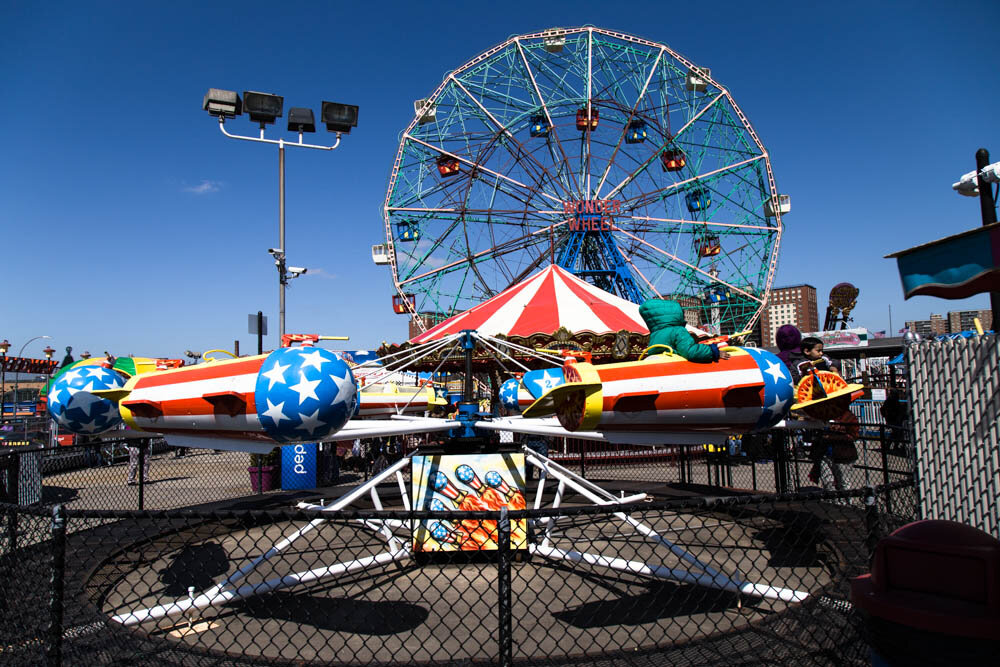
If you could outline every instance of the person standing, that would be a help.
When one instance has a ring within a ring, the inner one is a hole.
[[[816,479],[826,491],[851,489],[848,473],[858,457],[855,442],[859,434],[859,425],[857,417],[849,410],[846,411],[825,430],[815,432],[811,448],[811,457],[814,462],[814,470],[810,474],[811,479],[815,473]]]
[[[793,386],[797,386],[801,376],[799,369],[799,364],[806,360],[801,348],[802,335],[798,328],[791,324],[787,324],[780,327],[776,332],[775,341],[779,351],[778,356],[784,363],[792,377]]]
[[[140,453],[140,449],[143,450],[142,482],[145,484],[149,482],[149,473],[152,455],[150,441],[147,437],[146,439],[139,440],[137,444],[131,444],[126,445],[129,455],[129,463],[127,475],[127,485],[133,486],[139,483],[136,481],[139,465]]]

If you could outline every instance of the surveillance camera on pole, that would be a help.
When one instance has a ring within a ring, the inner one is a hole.
[[[297,277],[306,274],[308,270],[306,267],[300,267],[288,266],[287,270],[291,277]]]

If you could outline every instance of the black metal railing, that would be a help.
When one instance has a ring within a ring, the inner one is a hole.
[[[867,571],[875,543],[889,530],[916,517],[912,483],[904,480],[887,486],[844,491],[703,498],[625,505],[494,512],[341,511],[329,512],[240,510],[136,512],[0,505],[7,524],[0,557],[3,585],[0,639],[4,664],[409,664],[497,663],[818,664],[863,663],[868,655],[849,596],[849,578]],[[429,519],[469,533],[479,531],[504,546],[493,551],[410,553],[415,527]],[[390,525],[405,538],[393,547],[384,536]],[[239,572],[246,575],[228,587],[218,587]],[[302,535],[281,547],[281,539],[297,531]],[[252,571],[246,564],[272,554]],[[511,535],[525,548],[509,548]]]

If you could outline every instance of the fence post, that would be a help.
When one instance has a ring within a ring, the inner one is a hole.
[[[511,561],[510,538],[511,530],[507,507],[502,507],[500,511],[500,518],[497,525],[498,531],[498,645],[499,652],[498,661],[500,665],[509,665],[513,664],[512,649],[512,609],[511,586]]]
[[[868,552],[868,562],[871,563],[874,557],[876,547],[880,539],[880,533],[877,501],[874,488],[867,486],[863,497],[866,534],[866,545]]]
[[[64,603],[63,599],[64,587],[66,523],[66,514],[64,505],[58,504],[53,508],[51,529],[52,537],[52,549],[51,560],[48,642],[46,649],[47,665],[54,667],[61,665],[61,652],[62,644]]]
[[[781,430],[772,431],[773,445],[775,455],[774,462],[774,469],[776,493],[782,494],[788,492],[788,482],[786,464],[786,442],[787,444],[786,432]]]
[[[140,440],[138,443],[139,448],[138,459],[138,473],[139,477],[138,492],[138,511],[144,511],[144,487],[146,474],[145,473],[145,466],[146,446],[147,440]]]
[[[581,471],[580,475],[583,479],[586,477],[585,472],[585,441],[578,441],[578,445],[580,446],[580,461]]]
[[[20,504],[20,483],[21,453],[15,453],[9,457],[10,465],[8,468],[8,483],[7,487],[8,497],[8,501],[12,504]]]
[[[887,514],[892,514],[891,501],[891,492],[888,488],[890,481],[889,477],[888,452],[887,454],[888,445],[886,438],[886,430],[885,425],[879,425],[880,435],[880,441],[881,459],[883,478],[883,484]]]

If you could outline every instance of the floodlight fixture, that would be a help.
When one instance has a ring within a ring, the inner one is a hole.
[[[8,340],[4,339],[0,344],[0,354],[6,355],[9,348],[10,344]]]
[[[979,175],[985,183],[1000,183],[1000,162],[995,162],[997,163],[988,164],[979,171]]]
[[[321,119],[323,123],[325,123],[329,132],[333,132],[349,134],[352,127],[356,127],[358,122],[358,106],[324,101],[322,102]]]
[[[283,97],[273,94],[250,91],[245,91],[243,97],[243,109],[250,117],[251,121],[260,123],[263,129],[263,125],[275,123],[276,118],[283,116]]]
[[[210,115],[222,118],[231,118],[241,115],[242,109],[242,102],[238,94],[234,91],[210,88],[204,97],[203,102],[203,109],[207,111]]]
[[[963,175],[960,180],[952,185],[952,188],[962,195],[973,197],[977,197],[979,193],[976,170]]]
[[[315,126],[314,113],[310,108],[294,107],[290,109],[288,119],[288,131],[302,133],[306,132],[313,133],[316,131]]]
[[[54,349],[50,346],[46,346],[43,351],[45,355],[47,360],[51,360],[53,355],[56,351],[55,349]]]

